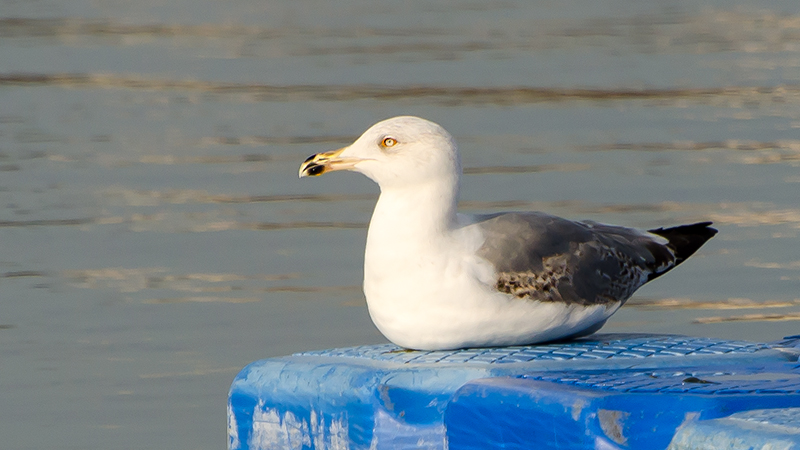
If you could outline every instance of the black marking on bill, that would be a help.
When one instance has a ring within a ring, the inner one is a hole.
[[[310,176],[317,176],[322,174],[325,170],[325,166],[316,164],[310,166],[305,169],[305,173]]]

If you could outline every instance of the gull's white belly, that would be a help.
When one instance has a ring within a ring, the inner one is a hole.
[[[450,349],[474,346],[519,345],[547,341],[569,336],[602,322],[615,312],[620,304],[587,306],[554,302],[542,302],[518,298],[496,291],[489,280],[493,275],[490,268],[476,260],[452,254],[450,258],[425,258],[426,252],[416,253],[415,258],[398,267],[399,261],[379,256],[370,259],[369,251],[365,271],[364,290],[372,320],[383,334],[393,342],[404,347],[427,350]],[[376,252],[372,255],[385,255],[387,252]]]

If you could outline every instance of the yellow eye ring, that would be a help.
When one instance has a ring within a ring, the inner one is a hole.
[[[387,148],[395,146],[398,142],[397,140],[391,137],[386,137],[382,140],[381,145],[386,148]]]

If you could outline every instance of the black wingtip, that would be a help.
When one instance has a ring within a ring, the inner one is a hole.
[[[665,238],[669,241],[668,246],[672,248],[676,257],[676,266],[693,254],[707,241],[717,234],[718,230],[711,227],[712,222],[701,222],[696,224],[685,225],[669,228],[660,228],[647,231]]]

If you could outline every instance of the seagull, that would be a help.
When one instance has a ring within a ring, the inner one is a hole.
[[[418,117],[400,116],[376,123],[348,147],[309,156],[299,168],[299,177],[318,176],[331,171],[349,170],[361,173],[379,184],[380,193],[369,225],[365,251],[363,288],[371,319],[384,336],[400,347],[419,350],[449,350],[462,348],[525,345],[587,336],[600,329],[640,286],[676,267],[718,232],[707,222],[646,231],[588,221],[573,221],[540,212],[508,212],[473,215],[457,213],[461,165],[455,139],[438,124]]]

